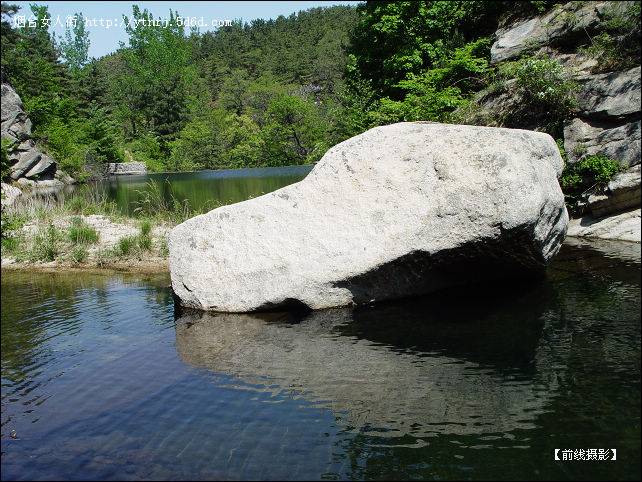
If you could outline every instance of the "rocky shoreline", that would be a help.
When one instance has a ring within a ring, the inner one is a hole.
[[[159,224],[143,228],[141,222],[131,219],[113,220],[104,215],[64,215],[45,220],[33,219],[12,233],[16,246],[11,250],[3,248],[1,265],[3,269],[18,270],[51,271],[63,269],[73,271],[87,271],[100,270],[151,273],[168,272],[167,236],[171,228],[170,224]],[[44,237],[46,242],[54,245],[55,252],[38,260],[37,244],[39,237]],[[78,239],[83,232],[96,233],[85,237],[90,239]],[[82,250],[82,257],[77,253]]]

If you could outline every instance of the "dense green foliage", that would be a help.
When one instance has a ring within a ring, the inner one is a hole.
[[[117,52],[97,60],[88,58],[88,33],[81,17],[68,29],[62,42],[51,37],[46,28],[12,27],[10,21],[17,9],[3,3],[2,45],[3,73],[21,96],[34,125],[34,135],[44,149],[76,177],[99,171],[101,163],[133,160],[144,161],[151,170],[187,170],[300,164],[318,160],[329,146],[338,141],[333,126],[347,56],[345,52],[357,14],[352,7],[317,8],[269,21],[236,22],[215,32],[187,31],[180,21],[178,12],[170,12],[168,26],[153,26],[150,12],[134,6],[126,24],[128,40]],[[49,16],[47,8],[33,5],[32,10],[39,23]]]
[[[34,124],[34,133],[41,146],[75,176],[88,176],[106,162],[137,160],[159,172],[301,164],[317,161],[330,146],[371,127],[394,122],[420,120],[485,124],[540,129],[560,137],[563,124],[574,111],[576,83],[558,61],[541,54],[494,66],[489,64],[492,36],[499,26],[556,8],[556,1],[398,1],[361,3],[358,7],[316,8],[272,20],[237,21],[212,33],[189,30],[179,20],[179,12],[170,12],[167,27],[151,26],[151,13],[133,5],[127,28],[128,39],[116,52],[99,59],[88,59],[88,34],[81,17],[60,41],[51,37],[46,28],[12,27],[9,21],[18,8],[2,3],[2,72],[19,93]],[[599,31],[579,36],[573,48],[598,59],[602,68],[628,67],[640,50],[639,2],[633,2],[627,12],[607,10]],[[518,100],[507,113],[480,112],[479,95],[508,95]],[[39,20],[48,16],[46,7],[32,5],[32,12]],[[3,177],[7,170],[3,156]],[[146,209],[153,210],[151,198]]]

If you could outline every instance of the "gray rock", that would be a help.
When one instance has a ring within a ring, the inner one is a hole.
[[[3,139],[9,138],[11,136],[15,138],[15,136],[9,132],[10,127],[16,122],[18,114],[17,114],[2,122],[0,126],[0,131]]]
[[[35,150],[30,151],[19,154],[17,163],[11,167],[11,178],[15,180],[21,177],[26,173],[32,169],[36,164],[38,164],[42,157],[41,153]]]
[[[64,171],[57,169],[55,175],[55,179],[56,179],[67,185],[75,184],[75,179],[73,178],[68,174]]]
[[[494,127],[501,127],[510,126],[511,117],[516,117],[520,119],[522,128],[528,128],[524,125],[523,116],[520,115],[526,104],[516,84],[516,79],[511,79],[504,82],[500,89],[485,89],[476,94],[473,99],[473,104],[476,108],[470,109],[465,107],[458,110],[454,114],[461,124],[489,126]]]
[[[564,127],[564,146],[569,158],[569,163],[573,164],[583,157],[588,155],[603,154],[619,162],[625,168],[640,164],[641,150],[640,146],[641,134],[640,120],[622,125],[614,125],[591,121],[577,117]]]
[[[599,218],[604,217],[611,214],[628,210],[635,207],[639,207],[641,203],[641,184],[640,165],[637,165],[626,172],[618,174],[609,182],[607,188],[603,194],[589,196],[588,201],[588,206],[594,218]]]
[[[25,120],[20,120],[12,124],[7,133],[11,134],[21,140],[26,140],[31,136],[32,130],[32,122],[28,119],[23,119]]]
[[[625,12],[634,2],[585,1],[587,2],[568,2],[561,5],[557,5],[549,12],[544,15],[522,21],[496,31],[496,39],[491,48],[491,64],[514,59],[528,52],[536,50],[544,46],[558,45],[566,43],[575,37],[582,36],[588,39],[587,34],[594,32],[601,22],[607,10]]]
[[[540,25],[542,21],[538,16],[518,23],[506,29],[501,29],[496,32],[497,39],[491,47],[491,63],[493,64],[519,56],[527,47],[526,43],[527,39],[539,39],[536,35],[541,29]]]
[[[56,179],[36,180],[25,178],[24,177],[17,180],[16,182],[19,186],[31,189],[35,189],[39,190],[40,194],[47,193],[56,193],[60,191],[65,186],[62,182]]]
[[[143,175],[147,173],[146,165],[142,162],[124,162],[122,163],[109,163],[107,166],[107,175]]]
[[[31,137],[32,124],[23,109],[23,105],[17,93],[7,84],[3,83],[1,88],[2,100],[2,121],[1,136],[3,140],[8,139],[12,144],[8,149],[8,158],[12,164],[10,177],[14,180],[25,177],[41,180],[53,181],[56,171],[56,163],[48,156],[39,151]]]
[[[433,291],[459,284],[543,270],[551,257],[556,253],[565,234],[568,217],[557,178],[564,167],[556,145],[549,135],[530,131],[429,123],[400,123],[369,130],[330,149],[303,181],[254,199],[222,207],[189,220],[172,229],[169,239],[172,286],[184,306],[213,311],[242,312],[286,306],[305,306],[316,309],[391,299]]]
[[[591,216],[586,216],[580,219],[574,219],[570,221],[568,229],[568,236],[627,241],[640,243],[641,239],[641,210],[638,208],[633,210],[604,218],[596,219]]]
[[[3,123],[8,120],[15,117],[18,114],[24,111],[22,102],[20,98],[13,88],[9,84],[1,83],[0,92],[2,100],[0,110],[1,116],[1,120]]]
[[[617,72],[577,77],[578,81],[581,85],[578,95],[578,108],[581,116],[593,119],[623,118],[640,112],[641,97],[640,93],[641,89],[640,78],[641,68],[637,67],[624,72]]]
[[[640,265],[642,261],[642,255],[641,244],[628,241],[621,241],[609,239],[603,240],[596,238],[592,238],[572,237],[570,236],[565,239],[564,244],[594,250],[606,255],[606,258],[618,258],[630,263],[634,263]]]
[[[15,148],[16,151],[22,151],[20,152],[28,151],[34,148],[35,148],[35,143],[33,140],[29,139],[22,142],[18,145]]]
[[[2,123],[0,127],[0,134],[3,139],[8,139],[13,142],[21,140],[26,140],[31,134],[31,123],[23,109],[23,105],[20,98],[10,85],[3,83],[1,86],[1,113]]]
[[[3,140],[7,140],[11,143],[14,144],[20,142],[20,140],[14,135],[8,131],[2,130],[0,137]]]
[[[1,183],[1,205],[4,209],[4,207],[13,205],[18,198],[22,195],[22,191],[18,188],[14,186],[5,183]]]
[[[42,155],[38,163],[37,163],[28,171],[24,175],[24,177],[32,179],[42,179],[48,177],[53,179],[56,168],[56,163],[48,156],[42,153]]]
[[[18,162],[20,160],[20,156],[24,154],[25,154],[26,151],[22,151],[14,150],[13,149],[8,151],[8,158],[10,162],[10,163],[14,164]]]

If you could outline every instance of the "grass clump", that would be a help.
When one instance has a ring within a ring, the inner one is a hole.
[[[137,245],[138,249],[142,252],[151,251],[153,245],[151,237],[148,235],[144,235],[140,234],[137,238]]]
[[[152,236],[151,238],[152,224],[150,220],[143,220],[140,225],[140,229],[139,233],[135,235],[125,236],[119,239],[115,249],[115,254],[120,257],[127,257],[133,255],[139,255],[145,252],[151,251],[153,246]]]
[[[117,257],[117,253],[118,247],[113,249],[105,248],[99,249],[94,252],[94,261],[97,267],[106,267]]]
[[[73,262],[77,264],[82,264],[87,260],[88,256],[88,251],[86,247],[82,245],[77,245],[71,250],[70,257]]]
[[[579,53],[597,60],[597,65],[592,70],[596,72],[606,72],[631,68],[640,64],[640,38],[641,26],[640,22],[641,6],[639,1],[630,3],[626,9],[612,1],[603,12],[603,18],[600,26],[601,32],[593,37],[589,36],[590,44],[580,48]]]
[[[137,244],[136,236],[124,236],[118,240],[116,247],[116,253],[120,256],[129,256],[134,250]]]
[[[60,244],[62,237],[61,231],[52,224],[54,223],[49,223],[48,225],[40,228],[34,237],[30,249],[26,252],[25,256],[28,261],[35,262],[41,261],[48,262],[54,261],[60,253]]]
[[[137,191],[138,199],[135,204],[134,214],[139,217],[169,222],[173,224],[178,224],[196,215],[204,213],[221,206],[220,202],[213,200],[205,205],[200,209],[193,209],[190,204],[188,199],[180,199],[174,192],[170,182],[167,179],[165,183],[160,183],[152,181],[147,182],[145,189]]]
[[[103,215],[111,217],[118,215],[118,209],[116,203],[108,199],[105,193],[95,190],[83,190],[83,191],[63,199],[60,206],[61,211],[68,214],[87,215]]]
[[[152,224],[150,220],[142,220],[140,227],[140,232],[137,238],[137,246],[141,252],[151,251],[153,245],[151,235],[152,228]]]
[[[68,233],[70,241],[75,245],[84,245],[95,244],[99,238],[97,230],[91,226],[79,217],[74,217],[71,221],[71,225]]]
[[[158,246],[159,253],[161,257],[165,258],[169,257],[169,249],[168,242],[166,237],[162,237],[159,242],[159,248]]]

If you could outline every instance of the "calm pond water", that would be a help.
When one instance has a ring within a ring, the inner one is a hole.
[[[472,288],[372,307],[315,312],[302,318],[289,314],[239,315],[175,315],[168,278],[110,274],[64,274],[2,273],[2,415],[1,424],[2,479],[391,479],[640,479],[640,245],[613,243],[565,245],[543,281],[517,287],[512,282],[484,291]],[[554,448],[617,448],[617,462],[554,462]]]
[[[295,166],[264,168],[255,168],[172,173],[161,173],[138,176],[116,176],[91,186],[92,190],[96,188],[105,192],[108,198],[114,200],[124,213],[131,214],[144,192],[150,189],[149,183],[153,183],[160,189],[166,201],[171,201],[172,195],[180,201],[188,200],[192,208],[199,209],[204,206],[209,207],[215,202],[229,204],[241,201],[267,193],[303,179],[313,167],[308,166]]]

